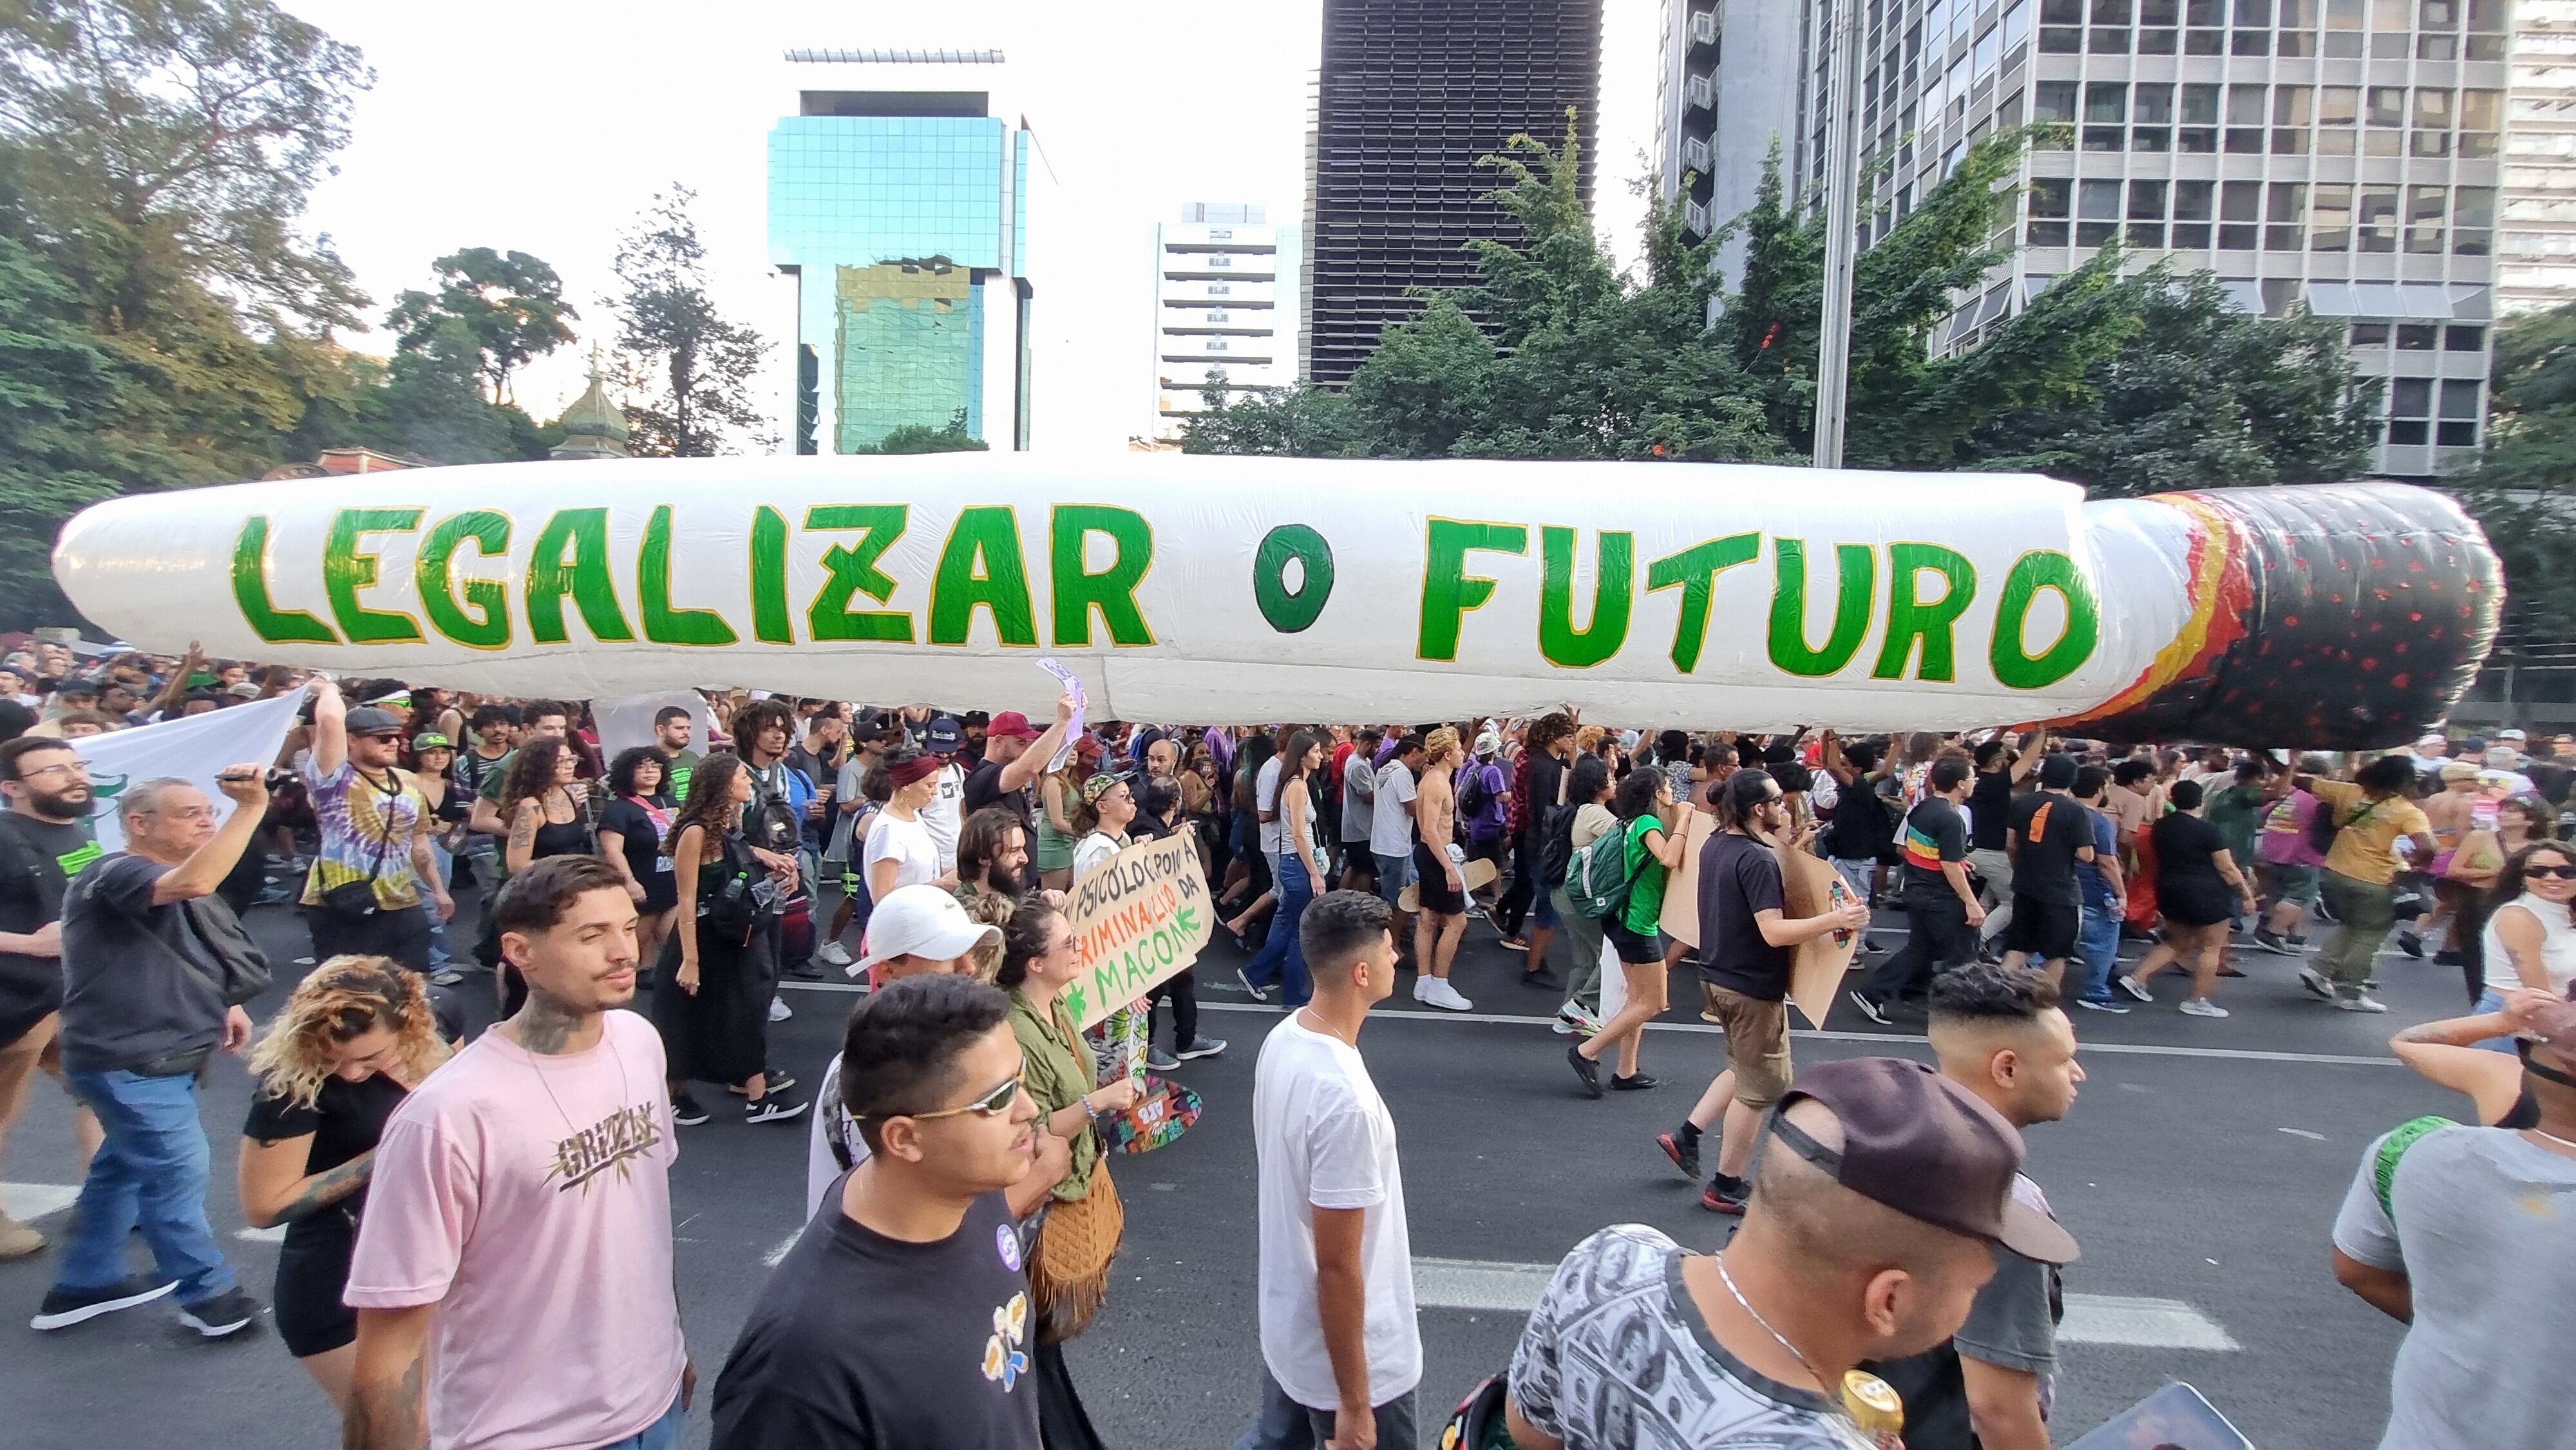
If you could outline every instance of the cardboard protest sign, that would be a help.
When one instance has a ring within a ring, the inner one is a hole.
[[[1659,923],[1664,934],[1696,950],[1700,944],[1698,889],[1699,868],[1702,846],[1716,828],[1714,815],[1685,807],[1679,828],[1685,845],[1682,860],[1667,874],[1664,901]]]
[[[1792,971],[1789,999],[1813,1027],[1821,1027],[1862,939],[1857,930],[1838,943],[1836,933],[1825,933],[1798,946]],[[1807,850],[1774,847],[1783,875],[1783,916],[1794,921],[1823,914],[1836,904],[1835,890],[1840,878],[1831,865]]]
[[[1071,885],[1065,910],[1079,969],[1063,1000],[1077,1030],[1086,1030],[1166,979],[1187,968],[1210,940],[1215,915],[1195,844],[1187,834],[1129,845]]]

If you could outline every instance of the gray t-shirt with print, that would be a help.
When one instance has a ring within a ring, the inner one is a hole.
[[[1816,1392],[1783,1385],[1751,1370],[1713,1338],[1682,1280],[1685,1252],[1667,1235],[1643,1224],[1621,1224],[1597,1231],[1567,1254],[1530,1317],[1510,1367],[1510,1396],[1531,1424],[1573,1450],[1869,1450],[1870,1444],[1841,1410]]]
[[[2464,1126],[2437,1129],[2407,1146],[2391,1178],[2390,1211],[2383,1210],[2376,1184],[2381,1141],[2367,1150],[2333,1229],[2334,1247],[2363,1264],[2409,1276],[2415,1316],[2391,1368],[2391,1415],[2380,1450],[2563,1450],[2571,1441],[2565,1401],[2539,1387],[2563,1382],[2568,1345],[2576,1336],[2576,1183],[2576,1162],[2508,1129]]]

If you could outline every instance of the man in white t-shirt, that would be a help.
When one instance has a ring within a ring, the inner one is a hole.
[[[1392,993],[1396,969],[1391,909],[1365,892],[1335,891],[1316,899],[1300,921],[1300,944],[1315,986],[1313,1000],[1272,1029],[1258,1058],[1253,1116],[1259,1175],[1259,1315],[1264,1372],[1261,1406],[1235,1450],[1311,1450],[1315,1447],[1415,1446],[1415,1391],[1423,1371],[1402,1182],[1392,1119],[1354,1043],[1372,1006]]]
[[[1377,868],[1376,888],[1395,914],[1393,922],[1399,944],[1410,940],[1409,925],[1398,902],[1404,887],[1412,881],[1414,825],[1413,803],[1418,796],[1417,774],[1424,760],[1424,742],[1419,734],[1407,734],[1393,754],[1378,771],[1369,846]]]
[[[924,751],[938,762],[937,788],[930,802],[918,812],[937,849],[939,873],[944,875],[954,871],[957,844],[961,830],[967,769],[958,762],[957,755],[963,744],[963,728],[952,716],[940,715],[929,724]]]
[[[1279,818],[1278,799],[1283,763],[1281,756],[1275,750],[1257,771],[1255,785],[1259,848],[1264,859],[1275,863],[1281,852],[1281,826]]]
[[[342,1443],[354,1450],[598,1447],[602,1450],[667,1450],[681,1438],[693,1381],[675,1299],[668,1176],[676,1151],[661,1039],[646,1019],[621,1009],[634,995],[638,957],[635,907],[619,874],[592,856],[557,856],[510,878],[491,907],[502,954],[528,981],[528,1003],[420,1083],[386,1123],[343,1299],[358,1312],[355,1362]]]

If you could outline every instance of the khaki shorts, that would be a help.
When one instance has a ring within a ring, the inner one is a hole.
[[[1704,1016],[1724,1028],[1728,1067],[1736,1073],[1734,1100],[1750,1108],[1767,1108],[1784,1096],[1792,1075],[1786,1002],[1757,1000],[1703,980]]]

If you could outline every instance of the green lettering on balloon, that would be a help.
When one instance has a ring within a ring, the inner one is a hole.
[[[815,640],[912,643],[915,622],[909,610],[850,610],[851,600],[862,593],[882,604],[889,600],[898,583],[876,564],[908,528],[908,504],[819,505],[809,508],[805,521],[806,530],[860,531],[854,545],[835,545],[822,556],[828,578],[808,609],[808,626]]]
[[[1418,657],[1425,660],[1455,660],[1465,613],[1484,606],[1496,590],[1495,580],[1466,574],[1466,556],[1471,550],[1526,555],[1528,529],[1522,525],[1453,520],[1435,517],[1429,520],[1426,538],[1426,567],[1418,626]]]
[[[755,640],[766,643],[793,644],[787,595],[787,553],[788,525],[782,512],[766,503],[755,508],[750,533],[750,582]]]
[[[1954,625],[1975,597],[1975,576],[1972,564],[1958,551],[1930,543],[1901,542],[1890,545],[1891,601],[1887,627],[1873,678],[1900,679],[1920,640],[1920,655],[1914,678],[1924,680],[1955,680]],[[1946,590],[1931,601],[1920,598],[1921,573],[1942,574]]]
[[[238,535],[230,572],[235,599],[247,623],[263,640],[273,643],[340,644],[340,637],[316,616],[302,610],[280,609],[273,604],[267,580],[269,521],[265,515],[254,515],[247,519]]]
[[[941,552],[932,584],[929,643],[945,645],[967,645],[975,609],[989,609],[997,641],[1006,646],[1036,647],[1038,641],[1027,571],[1016,514],[1007,506],[985,505],[962,508]]]
[[[1990,645],[1990,664],[1998,682],[2015,689],[2039,689],[2062,680],[2088,660],[2097,646],[2099,634],[2099,604],[2089,580],[2070,557],[2062,552],[2039,550],[2023,553],[2009,572],[1998,603],[1998,613]],[[2041,589],[2054,589],[2062,597],[2067,616],[2059,637],[2036,657],[2025,652],[2025,625],[2030,608]]]
[[[1682,591],[1671,658],[1678,672],[1691,674],[1703,648],[1712,606],[1715,577],[1725,570],[1750,561],[1758,553],[1759,532],[1748,532],[1707,540],[1649,565],[1647,588],[1649,593],[1679,585]]]
[[[491,510],[468,510],[443,519],[429,531],[415,560],[415,585],[430,626],[450,641],[479,649],[501,649],[511,642],[506,586],[496,579],[468,579],[459,591],[454,575],[453,556],[468,540],[486,557],[507,554],[511,525],[507,516]]]
[[[323,575],[326,597],[341,631],[351,643],[386,644],[423,642],[418,622],[409,613],[368,608],[359,603],[358,592],[378,584],[379,558],[362,547],[364,535],[381,532],[409,532],[417,529],[422,509],[344,508],[335,510],[323,553]]]
[[[671,598],[673,506],[657,505],[649,517],[639,555],[638,576],[645,638],[656,643],[690,646],[720,646],[734,643],[739,636],[716,609],[676,607]]]
[[[1575,630],[1572,619],[1577,530],[1568,527],[1546,526],[1541,529],[1542,581],[1538,624],[1540,653],[1552,664],[1568,668],[1586,668],[1613,657],[1625,642],[1634,596],[1634,533],[1605,530],[1598,535],[1594,597],[1588,629]]]
[[[563,614],[564,599],[571,598],[592,638],[602,642],[631,642],[634,636],[617,597],[609,559],[608,510],[603,508],[561,510],[551,516],[532,546],[525,583],[525,606],[533,640],[554,645],[569,640]]]
[[[1316,530],[1300,523],[1276,526],[1264,536],[1255,557],[1253,580],[1256,603],[1271,628],[1281,633],[1300,633],[1314,623],[1326,605],[1335,581],[1334,561],[1330,546]],[[1286,568],[1291,559],[1300,563],[1302,576],[1297,590],[1291,593],[1286,586]]]
[[[1868,629],[1875,600],[1875,550],[1861,543],[1836,545],[1838,578],[1834,624],[1822,649],[1809,648],[1806,632],[1807,571],[1804,539],[1775,538],[1775,587],[1768,628],[1768,654],[1774,666],[1788,673],[1809,678],[1833,675],[1850,663]]]
[[[1153,535],[1148,521],[1134,509],[1095,504],[1060,504],[1054,508],[1051,523],[1050,554],[1053,643],[1058,647],[1087,647],[1092,643],[1091,616],[1096,610],[1114,645],[1132,647],[1156,643],[1133,595],[1153,563]],[[1086,572],[1087,537],[1095,532],[1107,535],[1116,548],[1109,568],[1097,573]]]

